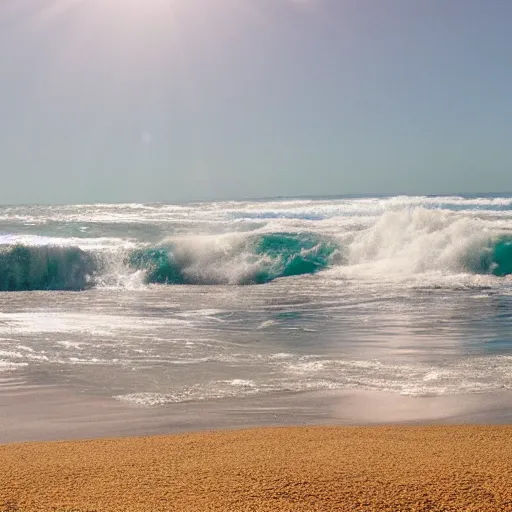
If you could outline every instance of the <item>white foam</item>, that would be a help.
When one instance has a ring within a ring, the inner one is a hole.
[[[6,246],[23,245],[33,247],[58,246],[59,247],[78,247],[85,250],[99,250],[116,249],[120,248],[129,249],[136,247],[136,242],[122,238],[114,237],[84,238],[70,237],[56,237],[33,235],[10,234],[8,235],[0,235],[0,245]]]
[[[456,394],[468,392],[482,392],[492,390],[512,389],[512,375],[510,371],[512,356],[497,355],[486,357],[469,357],[456,360],[448,366],[436,366],[405,362],[401,364],[375,360],[332,360],[303,358],[296,363],[288,364],[284,369],[294,375],[301,376],[303,383],[308,382],[313,389],[318,382],[329,382],[332,387],[338,389],[360,389],[386,391],[407,395],[429,395]]]
[[[122,331],[134,332],[143,331],[149,328],[170,325],[185,326],[190,324],[186,320],[175,318],[161,318],[107,315],[86,313],[75,313],[55,311],[45,312],[15,313],[0,313],[0,330],[10,334],[47,333],[79,333],[97,335],[107,335]]]
[[[225,382],[226,384],[237,387],[248,388],[254,389],[256,386],[255,382],[253,380],[241,379],[234,379],[226,381]]]
[[[0,359],[0,372],[8,372],[12,371],[28,366],[28,363],[7,361]]]

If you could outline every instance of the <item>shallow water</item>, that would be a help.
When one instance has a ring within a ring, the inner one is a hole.
[[[0,208],[0,229],[2,246],[5,282],[30,291],[0,293],[0,374],[38,384],[58,384],[83,394],[110,397],[132,404],[151,406],[190,401],[211,401],[227,397],[263,396],[318,390],[377,390],[410,395],[448,395],[512,389],[512,281],[508,275],[508,240],[512,227],[512,197],[390,198],[352,198],[210,203],[179,205],[115,205]],[[159,256],[142,265],[133,265],[130,257],[139,251],[159,251]],[[78,250],[94,260],[94,267],[80,265],[68,252]],[[505,253],[497,256],[496,243],[504,244]],[[163,279],[150,279],[155,272],[168,276]],[[253,278],[263,273],[269,278],[262,281]],[[24,254],[11,256],[21,246]]]

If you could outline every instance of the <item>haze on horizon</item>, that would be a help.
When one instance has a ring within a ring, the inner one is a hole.
[[[172,202],[198,199],[368,193],[408,193],[413,194],[495,192],[512,191],[512,67],[510,63],[512,3],[495,0],[449,0],[429,2],[350,0],[3,0],[0,5],[0,167],[2,171],[0,203],[53,203],[140,201]]]

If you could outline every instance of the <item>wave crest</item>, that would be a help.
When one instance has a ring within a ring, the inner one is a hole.
[[[512,275],[512,237],[508,235],[489,229],[489,224],[473,218],[463,217],[450,212],[429,210],[424,208],[406,209],[384,213],[372,226],[345,239],[346,264],[355,274],[382,275],[408,275],[432,272],[455,273],[492,274],[498,276]]]
[[[93,277],[97,269],[96,257],[92,254],[75,247],[41,246],[32,246],[16,245],[0,250],[0,291],[56,290],[80,291],[94,285]]]
[[[145,271],[147,283],[184,284],[261,284],[269,282],[277,278],[316,273],[332,263],[338,251],[338,246],[334,241],[314,234],[271,233],[231,239],[194,239],[171,243],[165,247],[140,249],[131,253],[127,259],[127,264],[134,269]]]
[[[220,236],[202,236],[175,238],[156,246],[81,249],[73,246],[43,245],[0,245],[0,291],[49,290],[82,290],[95,286],[138,286],[142,284],[196,284],[205,285],[220,284],[243,285],[267,283],[276,279],[316,273],[335,266],[344,277],[361,278],[379,278],[387,275],[405,277],[425,273],[458,274],[462,273],[494,275],[500,277],[512,274],[512,235],[486,229],[474,219],[461,218],[445,212],[420,209],[386,212],[374,225],[336,238],[312,232],[233,233]]]
[[[466,264],[469,271],[480,274],[493,274],[496,276],[501,277],[512,274],[512,236],[504,235],[489,241],[482,247],[478,247],[476,251],[470,252],[467,256]]]

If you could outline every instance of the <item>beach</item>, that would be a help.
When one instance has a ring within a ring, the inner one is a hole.
[[[512,110],[511,31],[512,1],[197,0],[0,0],[0,172],[0,512],[512,512]]]
[[[512,293],[511,195],[472,197],[349,197],[176,204],[76,205],[0,207],[0,351],[0,500],[1,512],[49,511],[68,512],[240,510],[510,511],[511,453],[512,397],[511,365]]]
[[[454,396],[410,397],[374,392],[332,392],[231,399],[200,404],[184,403],[151,409],[131,406],[108,399],[72,395],[64,389],[22,386],[5,380],[0,388],[0,508],[1,512],[49,511],[100,512],[123,511],[277,511],[281,510],[314,511],[512,511],[512,419],[510,415],[510,392]]]
[[[512,510],[512,426],[433,426],[423,427],[383,426],[379,427],[296,427],[206,432],[160,436],[64,442],[9,444],[0,446],[0,498],[5,510],[40,511],[44,510],[107,511],[204,511],[208,510],[295,511],[472,511],[476,512]]]

